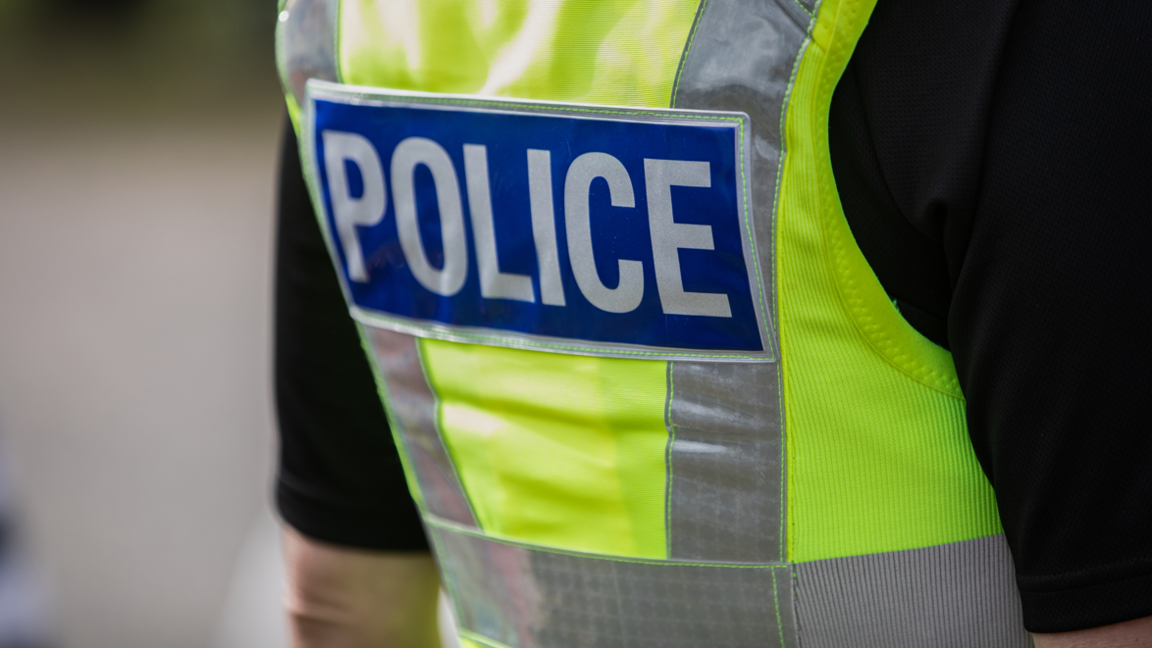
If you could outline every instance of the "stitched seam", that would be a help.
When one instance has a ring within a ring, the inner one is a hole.
[[[793,0],[804,12],[807,15],[811,18],[815,18],[815,15],[811,12],[798,0]]]
[[[672,420],[672,404],[674,396],[674,384],[673,361],[668,361],[666,370],[667,374],[668,391],[665,416],[669,433],[669,439],[666,452],[667,478],[666,483],[666,556],[672,558],[672,493],[674,477],[672,456],[675,439],[675,426]]]
[[[779,636],[779,641],[781,648],[785,648],[785,643],[781,617],[779,600],[777,592],[777,587],[776,570],[772,570],[771,573],[773,588],[774,605]]]
[[[431,514],[424,514],[424,522],[443,531],[465,535],[491,542],[521,548],[527,550],[579,558],[636,564],[663,566],[707,567],[737,569],[769,569],[784,566],[778,563],[746,564],[711,562],[687,562],[667,560],[634,558],[572,551],[498,538],[443,520]]]
[[[800,588],[798,574],[795,565],[791,565],[789,575],[792,587],[792,604],[795,635],[797,639],[797,646],[802,648],[804,634],[801,625],[800,615],[794,612],[799,608]]]
[[[677,101],[681,78],[690,53],[699,24],[702,19],[708,0],[702,0],[695,19],[692,28],[688,41],[683,54],[674,84],[671,104],[674,107]]]
[[[738,130],[740,157],[740,172],[743,191],[743,209],[742,220],[747,232],[756,279],[761,310],[767,319],[769,313],[763,279],[763,273],[760,267],[759,256],[754,235],[754,229],[750,219],[749,193],[751,188],[747,181],[744,148],[744,124],[742,120],[737,120],[739,123]]]
[[[778,238],[777,233],[780,197],[787,150],[786,115],[804,52],[812,41],[811,37],[806,37],[799,48],[782,102],[779,126],[781,149],[778,159],[777,172],[771,215],[771,224],[773,235],[772,245],[775,247]],[[778,352],[781,359],[780,367],[777,373],[779,410],[781,422],[781,456],[779,533],[780,561],[785,561],[787,548],[785,542],[786,514],[786,482],[788,473],[786,459],[786,425],[783,388],[782,336],[779,331],[782,327],[779,306],[779,296],[777,291],[776,309],[777,319],[776,325],[779,348]],[[775,262],[772,269],[773,275],[773,286],[777,285]]]

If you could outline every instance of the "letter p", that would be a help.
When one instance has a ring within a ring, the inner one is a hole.
[[[323,139],[325,164],[336,230],[345,255],[349,280],[366,283],[369,279],[355,226],[371,226],[380,222],[384,215],[387,204],[382,166],[377,151],[367,139],[358,134],[328,130],[321,133]],[[357,199],[351,196],[345,164],[346,160],[356,164],[363,180],[363,192]]]

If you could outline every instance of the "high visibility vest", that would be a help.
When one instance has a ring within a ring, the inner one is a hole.
[[[463,645],[514,648],[587,646],[1028,647],[994,496],[969,443],[964,402],[950,354],[921,336],[900,316],[857,247],[842,211],[829,157],[827,122],[832,95],[876,0],[282,0],[277,59],[318,213],[388,411],[395,440],[457,615]],[[377,106],[382,132],[419,120],[438,132],[465,132],[461,141],[412,136],[389,151],[320,121]],[[655,256],[595,260],[629,241],[589,235],[611,226],[596,210],[644,208]],[[726,244],[749,298],[690,289],[690,276],[709,277]],[[530,229],[535,261],[512,272],[494,242]],[[524,187],[519,230],[509,230],[491,208],[508,182]],[[711,205],[745,215],[730,231],[686,224]],[[434,197],[441,251],[432,251],[415,214]],[[395,228],[397,240],[372,237],[376,228]],[[520,146],[504,163],[497,142]],[[668,159],[647,158],[649,143]]]

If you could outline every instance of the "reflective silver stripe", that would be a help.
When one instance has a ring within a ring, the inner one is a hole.
[[[484,643],[520,648],[568,648],[579,646],[602,648],[700,648],[768,648],[797,645],[791,609],[790,566],[735,567],[664,562],[644,562],[584,554],[550,552],[496,541],[455,530],[431,521],[430,529],[447,585],[457,606],[457,617],[463,636]]]
[[[781,160],[783,117],[797,62],[807,37],[808,25],[812,20],[794,0],[706,0],[694,26],[672,94],[672,106],[676,108],[743,112],[749,115],[751,124],[751,189],[759,268],[767,283],[770,310],[775,321],[775,220],[774,215],[779,164]],[[803,21],[799,23],[795,11],[802,15]]]
[[[299,106],[303,108],[305,101],[305,84],[308,79],[313,78],[334,82],[340,80],[335,48],[337,37],[337,27],[339,0],[288,0],[281,12],[276,38],[277,62],[284,88],[292,92]]]
[[[763,563],[784,563],[783,444],[779,406],[776,364],[670,362],[668,419],[670,434],[668,469],[668,523],[669,557],[673,559]]]
[[[670,371],[668,422],[672,439],[669,449],[668,521],[669,555],[674,558],[743,562],[784,562],[784,429],[779,394],[780,363],[754,367],[677,361]],[[681,64],[672,98],[673,107],[706,110],[744,111],[750,117],[752,174],[750,182],[759,270],[766,281],[772,344],[779,346],[775,323],[775,212],[778,171],[782,156],[783,117],[794,72],[813,18],[798,0],[706,0],[700,9]]]
[[[426,511],[445,519],[464,525],[476,527],[475,519],[450,457],[438,432],[437,419],[437,400],[426,378],[421,361],[416,338],[399,333],[365,326],[376,362],[382,373],[387,386],[389,406],[409,460],[408,465],[415,475]]]
[[[1022,625],[1021,610],[1010,553],[1002,534],[968,541],[921,549],[818,561],[796,565],[796,592],[797,614],[805,648],[995,648],[1029,648],[1032,640]]]

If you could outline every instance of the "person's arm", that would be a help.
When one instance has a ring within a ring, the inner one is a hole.
[[[286,603],[294,648],[440,648],[440,639],[437,627],[438,574],[432,557],[426,553],[381,552],[341,547],[310,539],[285,526],[282,534],[288,571],[288,594]]]
[[[1033,634],[1035,648],[1134,648],[1152,646],[1152,616],[1139,619],[1085,630],[1050,634]]]
[[[280,437],[280,458],[276,489],[277,506],[285,527],[283,538],[290,585],[287,609],[296,648],[431,648],[439,645],[435,620],[439,581],[415,504],[410,497],[390,428],[354,323],[348,312],[302,177],[295,136],[290,127],[285,130],[279,192],[276,281],[275,385]]]

